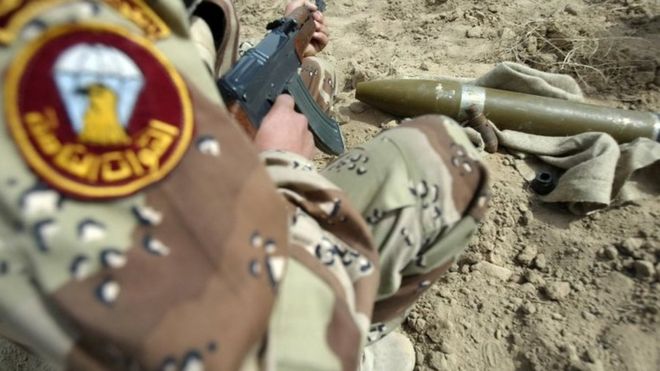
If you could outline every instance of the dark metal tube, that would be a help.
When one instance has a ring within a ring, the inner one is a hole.
[[[411,116],[432,113],[444,114],[458,120],[465,120],[465,110],[472,105],[476,105],[499,129],[508,129],[542,135],[557,136],[567,136],[585,132],[606,132],[620,142],[627,142],[640,137],[645,137],[660,141],[660,117],[656,113],[634,111],[610,108],[533,95],[473,86],[449,80],[383,80],[358,83],[356,94],[357,99],[394,115]]]

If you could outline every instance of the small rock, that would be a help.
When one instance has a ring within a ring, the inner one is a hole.
[[[548,64],[552,64],[558,62],[558,58],[556,54],[550,53],[538,53],[537,56],[540,60],[543,63]]]
[[[526,302],[520,307],[520,311],[523,313],[528,315],[536,313],[537,309],[532,303],[528,302]]]
[[[523,284],[520,286],[520,290],[527,293],[534,293],[536,292],[536,288],[534,285],[534,284],[528,282],[528,283]]]
[[[570,292],[570,283],[563,281],[561,282],[556,282],[549,284],[544,287],[544,291],[549,298],[556,301],[560,301],[567,297]]]
[[[349,110],[354,113],[362,113],[366,111],[367,107],[364,103],[360,102],[354,102],[349,105]]]
[[[474,27],[473,27],[466,32],[466,36],[469,38],[482,38],[484,33],[482,28],[478,26]]]
[[[526,43],[526,48],[528,53],[532,54],[536,54],[538,51],[538,40],[535,36],[531,36],[527,38]]]
[[[415,355],[416,369],[420,368],[424,364],[426,357],[426,352],[419,348],[415,348]]]
[[[459,258],[459,264],[467,264],[472,265],[477,263],[483,260],[483,256],[479,253],[472,252],[468,252],[464,254]]]
[[[660,281],[660,263],[658,264],[657,264],[655,268],[656,272],[656,280],[659,281]]]
[[[447,337],[451,336],[453,326],[451,323],[441,320],[426,329],[426,336],[434,343],[439,344],[444,341]]]
[[[609,260],[613,260],[617,258],[618,256],[618,251],[615,247],[611,245],[606,245],[601,251],[601,256]]]
[[[565,12],[571,15],[576,16],[578,15],[578,12],[572,4],[568,4],[564,9]]]
[[[533,259],[537,256],[538,252],[536,247],[531,245],[525,247],[522,252],[517,255],[516,260],[523,265],[526,266],[530,265]]]
[[[426,327],[426,320],[422,318],[417,318],[413,323],[411,327],[415,329],[416,332],[422,333]]]
[[[537,286],[541,286],[545,285],[545,281],[541,275],[537,272],[533,270],[529,270],[525,273],[525,277],[526,281],[532,284]]]
[[[445,340],[442,343],[440,346],[440,351],[446,354],[452,354],[454,351],[453,347],[449,344],[449,342]]]
[[[534,219],[533,214],[530,210],[527,210],[523,212],[519,220],[520,225],[522,226],[526,226],[530,224],[533,219]]]
[[[633,266],[635,270],[636,277],[640,279],[647,280],[652,280],[655,275],[655,269],[652,263],[648,261],[642,260],[638,260],[634,262]]]
[[[482,261],[472,266],[474,270],[479,271],[489,276],[497,278],[503,281],[507,281],[513,273],[512,271],[508,269],[485,261]]]
[[[547,262],[544,254],[538,254],[534,260],[534,263],[535,267],[541,270],[543,270],[547,268]]]
[[[633,258],[628,258],[624,260],[622,265],[623,265],[624,268],[629,270],[632,269],[633,269],[635,261]]]
[[[424,71],[428,71],[429,70],[429,66],[425,63],[427,62],[422,62],[419,67],[420,69],[420,70]]]
[[[451,292],[447,287],[442,287],[438,290],[437,295],[444,298],[450,298],[453,296]]]
[[[499,32],[501,39],[507,40],[512,39],[513,39],[517,36],[515,32],[510,28],[504,28]]]
[[[596,316],[590,312],[585,310],[586,311],[582,311],[582,316],[585,320],[590,321],[590,322],[595,320],[596,318]]]
[[[388,129],[393,128],[398,126],[398,124],[396,120],[389,120],[391,121],[381,123],[379,126],[382,129]]]
[[[644,241],[642,239],[633,237],[625,240],[621,243],[620,248],[621,252],[626,255],[633,256],[636,254],[636,253],[641,247]]]
[[[491,251],[487,256],[487,261],[491,263],[496,265],[500,265],[504,264],[504,262],[502,258],[497,252],[493,251]]]
[[[562,314],[557,313],[552,313],[551,315],[552,319],[557,320],[561,320],[565,318],[561,315]]]
[[[428,366],[432,369],[438,371],[444,370],[448,370],[449,366],[447,361],[443,353],[435,352],[434,352],[430,354],[430,357],[427,357],[428,362]]]
[[[587,361],[593,364],[599,361],[598,356],[598,352],[596,348],[591,347],[585,351],[585,357]]]

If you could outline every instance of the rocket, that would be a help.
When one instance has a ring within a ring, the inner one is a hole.
[[[611,108],[553,98],[475,86],[449,80],[424,80],[402,79],[365,82],[357,84],[356,98],[383,111],[397,116],[410,117],[425,114],[436,113],[451,117],[460,122],[467,118],[467,109],[475,106],[500,129],[507,129],[547,136],[568,136],[585,132],[604,132],[609,134],[620,143],[628,142],[640,137],[645,137],[660,142],[660,114],[651,112],[643,112]]]

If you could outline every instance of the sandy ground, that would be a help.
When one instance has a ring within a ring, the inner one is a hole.
[[[619,206],[582,218],[571,215],[562,205],[546,205],[534,197],[521,173],[522,161],[504,152],[485,156],[493,178],[493,207],[465,255],[446,277],[431,288],[414,309],[404,328],[415,343],[418,370],[660,370],[660,197]],[[363,143],[386,127],[397,125],[396,118],[361,104],[353,98],[356,81],[385,78],[477,77],[503,60],[521,61],[543,70],[570,73],[578,79],[586,93],[603,104],[626,108],[660,111],[660,3],[656,0],[462,0],[328,0],[327,17],[333,39],[323,55],[337,67],[340,91],[335,109],[349,148]],[[258,40],[263,34],[263,26],[278,15],[282,1],[237,0],[245,39]],[[41,367],[36,360],[0,342],[0,370],[29,370]],[[319,156],[319,162],[327,161],[329,156]]]

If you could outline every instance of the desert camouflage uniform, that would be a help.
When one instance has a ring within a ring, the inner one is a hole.
[[[150,1],[152,9],[167,25],[172,33],[153,42],[183,76],[194,107],[195,135],[178,166],[164,179],[134,194],[110,201],[80,200],[60,194],[28,168],[3,119],[0,137],[0,333],[61,368],[85,370],[106,369],[246,369],[355,370],[366,341],[376,341],[399,324],[409,307],[452,263],[466,245],[486,207],[487,174],[469,142],[452,120],[435,116],[422,117],[385,132],[366,145],[350,150],[319,174],[309,160],[290,153],[270,151],[259,155],[226,112],[213,84],[188,37],[188,21],[181,0]],[[114,24],[141,36],[146,32],[116,7],[125,1],[56,1],[34,16],[30,36],[25,31],[0,48],[0,70],[5,71],[15,55],[30,42],[35,33],[69,22]],[[7,99],[2,99],[0,112],[5,112]]]

